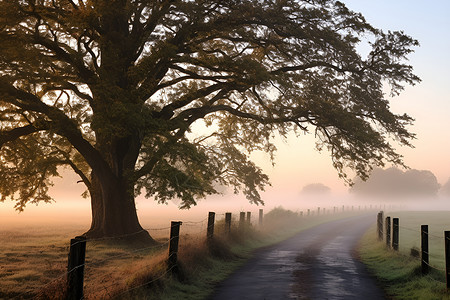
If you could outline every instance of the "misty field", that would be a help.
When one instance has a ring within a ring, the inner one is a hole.
[[[284,239],[299,231],[324,222],[353,215],[359,212],[340,213],[317,216],[302,216],[297,212],[277,208],[264,215],[264,227],[259,227],[257,220],[245,232],[239,231],[237,217],[233,218],[232,234],[228,237],[224,233],[224,216],[220,215],[216,216],[215,241],[212,247],[207,247],[205,241],[207,224],[205,219],[197,221],[185,221],[181,227],[180,247],[178,256],[182,267],[181,278],[173,278],[167,271],[167,255],[170,227],[154,228],[146,228],[158,243],[157,245],[139,245],[129,246],[112,239],[100,239],[87,242],[85,270],[85,299],[140,299],[144,294],[146,299],[159,299],[162,295],[164,299],[176,299],[188,295],[193,299],[205,299],[211,292],[215,284],[222,280],[250,256],[252,250]],[[69,246],[69,240],[87,229],[77,226],[62,226],[9,228],[0,232],[0,277],[2,281],[0,289],[0,299],[59,299],[64,297],[65,282],[67,274],[67,261]]]
[[[378,241],[375,225],[361,239],[358,251],[361,259],[378,279],[384,288],[388,296],[393,299],[450,299],[446,289],[444,241],[444,231],[450,230],[449,211],[403,211],[399,212],[388,212],[383,216],[399,217],[399,252],[386,248],[385,237],[383,241]],[[421,244],[420,237],[421,225],[429,225],[429,254],[430,272],[424,276],[421,271],[421,257],[411,255],[411,248],[420,252]]]
[[[439,270],[445,270],[445,256],[444,231],[450,231],[450,211],[407,211],[403,212],[391,212],[384,215],[399,218],[399,251],[408,256],[413,248],[420,250],[421,246],[420,233],[421,229],[421,225],[428,225],[429,235],[429,254],[430,265]]]

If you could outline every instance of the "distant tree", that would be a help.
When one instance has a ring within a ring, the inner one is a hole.
[[[440,192],[441,194],[446,196],[450,196],[450,177],[445,184],[441,186]]]
[[[413,120],[408,116],[391,113],[384,88],[389,83],[392,95],[398,94],[405,84],[414,84],[420,80],[404,60],[418,42],[401,32],[384,32],[369,25],[361,14],[350,11],[339,1],[326,0],[284,1],[178,0],[9,0],[0,2],[0,192],[3,199],[12,198],[20,211],[30,202],[49,201],[48,188],[63,166],[72,169],[87,187],[86,195],[91,197],[92,225],[86,236],[115,236],[143,231],[135,210],[135,196],[142,192],[162,203],[174,197],[181,199],[181,208],[189,208],[200,197],[215,193],[217,185],[229,185],[244,193],[252,203],[263,203],[259,193],[268,182],[268,178],[248,157],[253,150],[262,150],[272,154],[276,150],[270,139],[276,132],[283,136],[292,131],[305,132],[312,128],[318,138],[318,148],[328,147],[332,155],[333,164],[343,179],[348,180],[343,170],[351,168],[364,179],[373,165],[381,165],[386,161],[402,164],[402,160],[387,140],[391,137],[408,146],[413,136],[405,127]],[[371,52],[364,59],[357,51],[361,38],[370,39]],[[191,133],[194,124],[205,124],[208,130]]]
[[[321,183],[312,183],[314,184],[309,184],[304,186],[301,191],[302,194],[327,194],[331,192],[331,188]]]
[[[383,169],[378,168],[374,170],[367,181],[357,180],[350,191],[357,194],[387,196],[421,196],[428,195],[432,196],[436,195],[440,187],[440,186],[435,176],[431,171],[410,169],[404,172],[397,168],[391,167],[393,168]]]

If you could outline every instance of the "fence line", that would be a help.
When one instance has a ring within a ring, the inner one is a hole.
[[[416,232],[420,233],[420,230],[418,230],[402,226],[399,226],[399,228],[400,228],[414,232]]]
[[[89,255],[85,259],[84,263],[77,266],[58,275],[44,284],[36,288],[35,291],[44,292],[47,287],[58,282],[65,277],[81,268],[85,268],[85,273],[90,274],[98,266],[102,264],[124,258],[139,259],[142,257],[134,257],[134,254],[160,248],[161,250],[171,242],[173,238],[169,238],[163,242],[153,246],[147,247],[143,247],[112,255],[108,254],[100,259],[95,259],[95,256]],[[135,232],[124,234],[117,236],[110,236],[98,238],[91,238],[84,240],[76,240],[70,245],[74,246],[83,243],[90,245],[102,242],[124,239],[130,237],[146,232],[152,232],[168,230],[174,226],[168,226],[166,227],[155,227],[143,228]],[[205,234],[205,240],[208,229],[206,222],[208,218],[197,221],[191,220],[187,221],[183,221],[183,228],[188,228],[193,230],[187,234],[191,236],[198,236]],[[347,213],[356,210],[348,206],[342,206],[342,211],[339,207],[325,208],[320,208],[310,209],[311,213],[308,217],[325,216],[334,212],[339,214],[343,212]],[[245,224],[251,224],[253,226],[262,225],[262,221],[258,223],[258,213],[252,214],[249,223],[248,214]],[[12,298],[17,299],[22,297],[27,294],[33,296],[33,290],[28,290]],[[227,215],[224,213],[216,213],[216,221],[222,221],[222,217]],[[302,213],[296,212],[300,218],[308,219],[303,209]],[[357,211],[362,210],[362,207],[357,207]],[[107,294],[109,287],[104,287]],[[188,235],[184,233],[181,238]],[[236,218],[233,218],[233,222],[236,222]],[[87,251],[90,252],[91,248],[90,246]],[[368,210],[367,205],[364,209]],[[236,230],[233,224],[233,230]],[[222,229],[216,232],[222,232]]]
[[[130,256],[134,253],[140,252],[146,250],[154,249],[159,248],[163,248],[163,246],[168,245],[173,238],[171,239],[170,239],[166,242],[157,245],[146,247],[135,249],[131,251],[116,255],[110,256],[110,257],[99,260],[92,263],[86,263],[83,265],[93,266],[97,264],[105,262],[105,261],[119,258],[123,257]]]
[[[445,272],[446,270],[442,268],[441,268],[431,265],[425,261],[423,260],[422,260],[425,264],[434,269],[440,271]]]
[[[164,248],[164,246],[169,245],[169,265],[165,273],[162,274],[161,277],[170,272],[176,272],[177,268],[178,241],[180,236],[179,233],[179,226],[183,224],[191,228],[198,228],[200,229],[186,234],[189,235],[194,235],[198,236],[203,233],[207,232],[207,227],[205,223],[208,218],[197,221],[173,222],[170,227],[154,228],[149,228],[141,230],[137,232],[113,237],[107,237],[87,240],[91,242],[105,241],[129,237],[140,233],[146,230],[148,231],[157,230],[164,230],[171,229],[171,238],[164,243],[148,247],[143,247],[101,259],[92,261],[90,257],[81,264],[77,266],[77,269],[86,267],[86,274],[91,273],[94,269],[91,267],[99,266],[108,261],[112,261],[126,257],[133,257],[133,253],[138,253],[143,251],[147,251],[151,249]],[[102,288],[110,297],[111,287],[115,284],[108,286],[102,286]],[[72,246],[82,242],[80,241],[74,241],[71,245]],[[141,287],[139,286],[126,290],[125,292]],[[75,292],[75,293],[83,295],[83,291]],[[173,229],[176,229],[173,236],[172,235]],[[176,250],[171,250],[173,245]],[[66,273],[71,274],[72,270]],[[83,281],[84,275],[81,278]],[[148,282],[144,284],[150,283]]]
[[[444,257],[445,260],[446,268],[437,267],[437,266],[430,264],[428,260],[430,256],[434,257],[435,259],[439,259],[442,257],[439,257],[434,254],[433,255],[424,249],[428,249],[428,240],[430,237],[434,239],[443,240],[447,244],[450,238],[447,234],[447,230],[445,233],[446,237],[443,237],[431,234],[428,231],[428,225],[422,225],[420,230],[415,229],[403,226],[397,226],[401,229],[420,234],[420,237],[422,241],[422,246],[420,258],[418,256],[417,258],[422,264],[422,274],[428,278],[436,282],[446,284],[448,289],[449,281],[450,279],[447,273],[448,265],[450,261],[449,252],[448,254],[446,249]],[[447,282],[443,282],[439,280],[434,279],[430,273],[429,273],[427,268],[431,268],[439,272],[443,272]],[[390,233],[389,231],[390,223],[390,217],[386,217],[386,222],[385,227],[387,227],[386,232],[386,238],[388,243]],[[399,255],[406,256],[406,254],[399,252]],[[379,220],[380,212],[377,218],[377,223]],[[389,243],[388,245],[388,249],[390,247]],[[411,258],[411,255],[407,256]],[[444,246],[447,248],[447,245]]]

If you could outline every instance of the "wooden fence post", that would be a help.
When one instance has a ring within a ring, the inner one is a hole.
[[[242,231],[244,230],[245,218],[245,212],[240,212],[239,225],[239,230]]]
[[[228,233],[228,236],[231,232],[231,224],[232,214],[230,213],[225,213],[225,231],[227,235]]]
[[[317,212],[318,217],[320,214],[320,207],[318,207]]]
[[[72,300],[78,300],[83,298],[84,268],[85,260],[86,242],[86,238],[82,236],[78,236],[70,240],[70,247],[68,259],[67,289],[67,299]]]
[[[445,268],[446,278],[446,282],[447,292],[450,286],[450,231],[444,231],[445,245],[445,262],[446,268]]]
[[[207,234],[207,241],[208,243],[212,241],[214,233],[215,214],[215,213],[216,212],[209,212],[208,217]]]
[[[393,232],[392,247],[394,250],[398,251],[399,245],[399,218],[393,218]]]
[[[421,225],[421,266],[422,274],[428,274],[429,270],[429,253],[428,232],[428,225]]]
[[[380,211],[381,215],[380,216],[380,222],[381,236],[381,240],[383,240],[383,234],[385,229],[382,228],[384,228],[383,224],[384,216],[384,211]]]
[[[179,221],[172,221],[171,224],[170,236],[169,247],[168,270],[174,272],[175,274],[178,270],[177,263],[177,255],[178,251],[179,239],[180,225],[183,223]]]
[[[251,212],[247,212],[247,219],[246,217],[247,225],[250,226],[251,224]]]
[[[380,211],[377,215],[377,226],[378,240],[382,241],[381,240],[383,239],[382,232],[382,215]]]
[[[385,225],[386,231],[386,244],[389,249],[390,247],[390,242],[391,244],[390,238],[391,226],[390,221],[390,217],[388,217],[390,216],[386,217]]]
[[[259,209],[259,226],[262,226],[263,222],[263,209]]]

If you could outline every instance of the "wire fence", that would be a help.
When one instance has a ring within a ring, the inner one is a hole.
[[[135,232],[111,237],[80,239],[73,239],[71,245],[72,247],[86,242],[86,257],[84,263],[56,275],[49,281],[39,286],[34,292],[26,291],[11,297],[11,299],[30,299],[37,295],[42,295],[46,293],[65,286],[68,276],[78,270],[83,269],[85,279],[84,288],[86,292],[84,299],[109,298],[115,299],[167,276],[175,267],[165,269],[152,278],[132,287],[128,287],[127,281],[132,282],[137,273],[151,269],[155,264],[155,258],[161,262],[165,262],[165,253],[169,245],[174,239],[169,237],[170,232],[173,227],[173,226],[144,228]],[[197,241],[205,239],[208,228],[208,218],[203,219],[183,221],[183,231],[179,238]],[[123,246],[120,242],[146,232],[150,233],[152,237],[158,237],[159,243],[135,248]],[[225,213],[216,214],[216,223],[225,217]],[[126,273],[130,265],[134,266],[132,275]],[[114,245],[118,242],[118,247]]]
[[[11,299],[30,299],[38,295],[46,295],[55,296],[58,289],[62,299],[68,276],[82,269],[84,273],[84,284],[85,294],[84,299],[108,298],[119,298],[144,286],[155,282],[168,275],[174,268],[173,266],[152,271],[152,276],[146,280],[140,279],[140,283],[136,285],[137,273],[146,273],[156,265],[167,261],[166,251],[173,239],[169,236],[173,226],[144,227],[135,232],[112,237],[90,238],[85,240],[81,239],[74,239],[70,246],[75,246],[86,242],[86,257],[83,263],[70,269],[64,268],[64,263],[69,247],[65,246],[59,249],[62,255],[60,259],[62,265],[53,271],[52,276],[32,290],[26,290],[7,297]],[[208,228],[208,217],[203,219],[183,221],[181,239],[194,243],[207,239]],[[157,237],[157,244],[145,245],[139,247],[127,247],[121,242],[147,232],[154,238]],[[215,218],[215,223],[221,226],[214,231],[226,235],[226,213],[216,213]],[[239,214],[233,214],[232,221],[234,225],[230,228],[234,230],[239,229]],[[325,209],[310,209],[311,217],[314,211],[318,211],[323,215],[333,213],[333,209]],[[352,210],[349,206],[341,209],[335,208],[336,213],[348,212]],[[258,216],[253,215],[251,219],[253,225],[260,223]],[[248,224],[248,216],[247,214],[244,223]],[[307,215],[298,213],[299,216],[308,217]],[[128,271],[132,265],[132,273]]]
[[[445,261],[448,259],[445,254],[444,247],[446,239],[450,242],[450,238],[446,238],[420,229],[403,226],[398,225],[400,236],[416,234],[416,241],[422,242],[422,238],[426,238],[426,248],[428,248],[428,239],[432,240],[434,248],[439,248],[435,245],[440,245],[439,249],[440,251],[431,252],[430,250],[427,251],[422,248],[416,250],[419,251],[419,256],[405,253],[408,248],[407,246],[403,247],[403,250],[398,252],[401,255],[410,258],[417,259],[422,265],[426,265],[430,269],[436,272],[428,272],[423,271],[424,276],[431,281],[441,284],[447,284],[446,279],[447,271],[445,267]],[[386,226],[389,230],[388,224],[381,222],[379,229],[384,234],[383,237],[385,241],[391,237],[387,237]],[[430,258],[432,258],[436,263],[430,263]],[[392,241],[391,244],[394,249],[395,242]],[[436,264],[437,261],[444,265]],[[410,249],[412,250],[417,247],[414,246]],[[393,231],[395,230],[391,227]]]
[[[65,285],[68,275],[84,267],[84,272],[86,280],[85,285],[89,299],[89,294],[94,294],[102,289],[107,296],[111,296],[112,288],[117,285],[119,278],[112,278],[116,274],[120,274],[115,277],[123,277],[123,268],[130,264],[143,263],[144,260],[154,256],[159,253],[164,253],[170,243],[175,238],[169,238],[169,232],[173,226],[164,227],[145,228],[136,232],[112,237],[93,238],[85,240],[76,240],[70,245],[74,246],[83,243],[87,243],[88,250],[85,262],[71,269],[60,273],[51,280],[38,287],[34,293],[27,291],[23,292],[9,298],[12,299],[30,299],[37,295],[45,294],[47,290],[55,291],[49,287],[53,286],[60,288]],[[114,243],[106,244],[104,242],[110,242],[119,241],[145,232],[165,232],[166,241],[158,243],[154,245],[135,248],[120,247],[113,247]],[[188,229],[184,235],[196,236],[206,232],[206,219],[198,221],[188,221],[183,223]],[[135,272],[147,268],[151,268],[150,263],[134,269]],[[165,270],[158,278],[152,280],[155,281],[167,275],[169,271]],[[152,281],[146,281],[143,285],[151,283]],[[121,292],[125,294],[128,290]],[[139,288],[135,287],[131,290]]]

